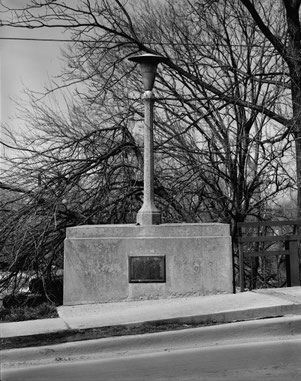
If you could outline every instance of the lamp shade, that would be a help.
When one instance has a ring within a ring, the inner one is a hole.
[[[134,56],[129,58],[129,60],[140,64],[141,72],[143,80],[143,83],[144,91],[151,91],[153,88],[154,83],[156,74],[157,66],[160,62],[164,62],[167,61],[167,58],[159,55],[151,54],[142,54],[144,55],[140,55]]]

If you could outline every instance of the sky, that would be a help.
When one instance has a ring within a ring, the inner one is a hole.
[[[14,100],[20,99],[24,99],[24,89],[27,88],[41,93],[51,78],[60,73],[62,64],[61,59],[61,50],[66,44],[60,42],[30,41],[0,40],[0,62],[1,114],[0,120],[5,123],[9,122],[13,123],[12,119],[14,118],[17,110]],[[0,38],[18,37],[35,38],[46,38],[63,39],[67,37],[58,29],[46,30],[37,30],[31,31],[29,30],[1,27],[0,32]]]

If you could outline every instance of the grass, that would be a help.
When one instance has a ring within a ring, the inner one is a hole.
[[[55,305],[44,302],[37,306],[26,306],[28,305],[20,306],[13,306],[8,308],[0,307],[0,322],[12,322],[29,320],[33,320],[58,317],[57,310]]]

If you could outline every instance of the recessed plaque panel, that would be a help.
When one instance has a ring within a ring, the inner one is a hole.
[[[165,256],[129,256],[129,283],[163,283],[166,281]]]

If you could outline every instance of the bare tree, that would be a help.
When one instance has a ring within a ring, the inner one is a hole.
[[[297,179],[298,197],[298,217],[301,217],[301,145],[300,141],[301,133],[301,58],[301,38],[300,9],[301,1],[297,0],[282,0],[280,4],[276,4],[272,10],[279,14],[279,20],[285,27],[285,34],[278,34],[278,26],[269,22],[270,15],[265,3],[256,6],[254,2],[247,0],[241,0],[241,3],[245,6],[256,25],[262,36],[268,40],[274,48],[278,55],[284,61],[286,69],[285,73],[288,79],[288,85],[290,89],[291,104],[290,111],[291,117],[288,123],[284,123],[286,130],[293,135],[295,144],[296,156]]]
[[[141,196],[133,185],[133,181],[136,177],[140,167],[141,153],[129,130],[123,115],[112,112],[111,120],[107,119],[104,127],[99,126],[92,111],[88,117],[84,105],[79,110],[75,105],[69,109],[69,114],[62,115],[33,99],[34,107],[31,114],[26,106],[23,119],[29,123],[25,134],[17,137],[7,129],[6,141],[10,141],[10,147],[15,153],[10,152],[2,172],[1,188],[15,195],[14,199],[4,200],[0,210],[5,211],[5,217],[1,222],[1,262],[6,273],[1,282],[4,288],[12,287],[17,290],[27,278],[19,277],[20,273],[28,273],[28,278],[34,276],[50,279],[54,276],[57,269],[62,267],[63,244],[66,228],[70,226],[85,224],[124,223],[134,222],[134,213]],[[103,106],[103,118],[105,113]]]
[[[141,85],[126,59],[130,54],[140,51],[161,54],[169,58],[166,66],[160,68],[156,85],[157,98],[155,136],[156,166],[155,186],[156,200],[163,211],[165,221],[198,221],[203,220],[232,222],[234,238],[236,231],[236,222],[251,216],[262,219],[269,217],[269,206],[277,195],[294,185],[294,179],[288,175],[285,157],[291,148],[290,85],[286,70],[286,62],[270,40],[260,32],[241,1],[232,2],[163,1],[154,5],[152,1],[133,2],[107,1],[58,2],[33,0],[19,9],[12,10],[7,1],[0,1],[4,25],[27,28],[68,28],[74,42],[65,53],[67,65],[57,88],[73,86],[76,101],[70,102],[68,114],[63,114],[32,98],[33,112],[29,114],[27,106],[23,115],[31,132],[17,139],[12,135],[7,141],[16,152],[15,157],[8,157],[9,171],[4,176],[2,187],[18,187],[23,198],[20,208],[12,211],[3,227],[2,252],[11,256],[8,281],[15,279],[15,271],[30,270],[47,274],[55,266],[61,266],[62,248],[65,228],[76,224],[133,222],[141,201],[142,182],[141,171],[141,145],[137,128],[144,117],[140,99]],[[286,31],[280,22],[283,12],[267,0],[267,20],[275,29],[280,38],[285,38]]]

